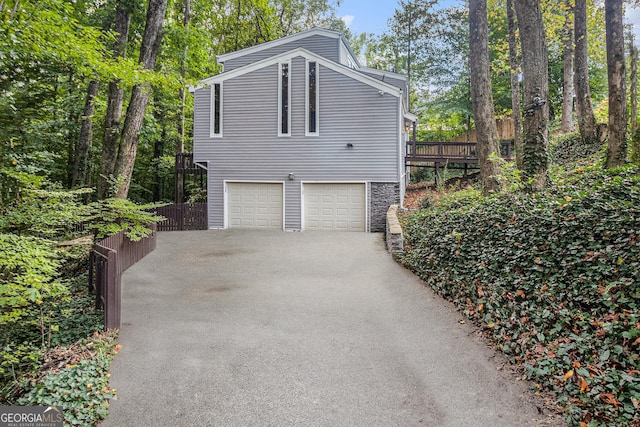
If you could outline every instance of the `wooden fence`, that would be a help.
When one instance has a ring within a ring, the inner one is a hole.
[[[496,125],[498,133],[498,138],[501,140],[512,140],[515,135],[515,126],[513,118],[509,117],[504,118],[496,120]],[[449,142],[477,142],[476,130],[471,128],[470,133],[465,133],[457,137],[450,140]]]
[[[196,230],[205,230],[208,228],[207,207],[207,203],[195,203],[191,204],[183,203],[178,203],[152,209],[154,213],[168,219],[158,223],[158,231]]]
[[[89,283],[90,291],[95,291],[97,308],[104,308],[104,317],[105,329],[115,329],[120,327],[121,319],[121,277],[123,272],[140,260],[149,253],[155,249],[157,232],[155,223],[150,236],[135,242],[126,237],[124,231],[108,237],[94,244],[90,255],[89,274]]]

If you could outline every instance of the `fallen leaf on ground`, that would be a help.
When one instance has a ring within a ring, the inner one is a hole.
[[[580,378],[580,392],[583,393],[589,390],[589,387],[585,379],[581,377]]]
[[[617,408],[620,404],[612,393],[601,393],[599,396],[601,401],[607,404],[609,404]]]

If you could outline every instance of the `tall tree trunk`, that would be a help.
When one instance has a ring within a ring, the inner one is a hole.
[[[488,44],[488,31],[487,0],[469,0],[469,52],[470,77],[472,105],[477,138],[480,173],[484,194],[501,189],[500,172],[499,165],[490,159],[491,154],[499,156],[499,139],[496,125],[490,77],[490,68]]]
[[[98,199],[102,199],[106,197],[110,189],[111,179],[115,171],[115,167],[118,149],[118,141],[122,111],[124,92],[120,85],[120,80],[110,81],[109,86],[107,108],[105,116],[105,125],[100,167],[100,175],[98,183],[97,194]],[[133,9],[133,0],[121,0],[117,3],[114,24],[114,31],[118,36],[112,48],[115,57],[126,57],[126,48],[131,20],[131,12]]]
[[[160,159],[164,152],[164,148],[167,135],[166,122],[164,115],[164,111],[160,108],[154,108],[153,113],[156,122],[161,124],[161,134],[154,142],[153,158],[154,162],[152,163],[154,168],[153,175],[154,175],[153,190],[153,201],[160,201],[162,198],[163,181],[159,171],[160,165]],[[157,92],[154,96],[157,105],[161,104],[159,103]]]
[[[573,101],[575,93],[574,88],[573,61],[573,30],[572,26],[573,22],[573,7],[570,1],[566,1],[565,17],[562,32],[563,54],[563,97],[561,123],[561,132],[568,133],[574,131],[573,112]]]
[[[627,152],[626,127],[627,123],[626,76],[624,50],[624,38],[623,9],[622,0],[605,0],[606,42],[609,98],[608,111],[608,143],[606,161],[606,167],[611,168],[626,164]]]
[[[519,63],[516,38],[517,26],[513,2],[513,0],[507,0],[508,37],[509,51],[510,73],[511,98],[512,108],[512,115],[514,123],[514,147],[516,159],[516,165],[521,171],[523,167],[522,158],[523,154],[522,149],[522,121],[520,97],[519,68]]]
[[[638,135],[638,64],[638,49],[635,43],[633,33],[629,34],[630,62],[631,66],[630,85],[631,123],[631,142],[630,159],[633,163],[640,164],[640,135]]]
[[[79,135],[78,129],[74,126],[70,131],[67,137],[67,155],[65,173],[66,171],[66,185],[72,187],[77,142]],[[68,113],[65,119],[69,123],[76,123],[79,117],[77,110],[73,109],[68,112]],[[72,88],[73,86],[74,75],[72,71],[69,75],[68,80],[66,85],[69,96],[72,96],[73,92]],[[59,103],[58,100],[58,87],[56,83],[54,95],[54,105]]]
[[[596,121],[592,106],[589,83],[588,66],[587,12],[586,0],[576,0],[574,12],[575,22],[574,21],[575,41],[574,74],[576,98],[576,110],[579,130],[582,140],[587,143],[592,142],[598,139]]]
[[[638,50],[635,42],[633,33],[629,33],[629,51],[631,71],[630,74],[630,91],[631,119],[631,132],[634,136],[638,128],[638,122],[637,118],[638,112]]]
[[[180,72],[182,79],[182,86],[179,93],[180,99],[180,116],[178,126],[178,131],[179,141],[177,149],[178,153],[184,152],[185,134],[185,115],[186,93],[184,85],[186,82],[186,70],[188,50],[188,43],[186,40],[181,61]],[[184,13],[184,21],[183,21],[185,32],[188,32],[191,17],[190,4],[190,0],[185,0]]]
[[[89,166],[89,156],[92,143],[93,133],[92,122],[95,106],[95,98],[97,97],[99,88],[99,82],[93,79],[88,86],[85,103],[83,111],[81,127],[76,148],[72,186],[79,186],[88,185],[90,173]]]
[[[118,184],[115,194],[117,198],[126,198],[128,193],[139,141],[139,136],[150,94],[151,88],[149,83],[134,85],[124,123],[120,145],[116,162],[115,174]],[[147,16],[140,53],[140,61],[145,69],[153,70],[154,68],[162,37],[162,28],[165,16],[168,0],[150,0],[148,5]]]
[[[537,191],[542,189],[546,186],[548,179],[548,147],[549,105],[547,101],[549,93],[548,84],[548,60],[543,20],[539,0],[515,0],[515,6],[519,28],[522,54],[524,112],[523,161],[523,174],[527,187],[531,191]]]

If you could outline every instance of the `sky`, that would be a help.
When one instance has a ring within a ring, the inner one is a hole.
[[[352,32],[357,33],[367,32],[368,33],[381,34],[387,27],[387,20],[392,17],[398,2],[393,0],[341,0],[341,6],[337,8],[337,15],[343,19]],[[640,8],[632,9],[628,8],[627,13],[627,21],[634,24],[636,36],[636,41],[640,44]],[[439,3],[444,7],[458,2],[454,0],[444,0]]]
[[[361,33],[365,32],[369,33],[380,34],[386,29],[388,19],[392,17],[397,4],[397,2],[390,0],[342,0],[342,5],[337,8],[337,16],[341,17],[352,32],[357,33]]]

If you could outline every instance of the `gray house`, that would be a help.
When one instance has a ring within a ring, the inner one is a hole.
[[[384,231],[387,207],[402,200],[408,176],[404,161],[408,126],[415,118],[407,109],[407,80],[405,76],[362,66],[341,33],[316,28],[249,48],[218,56],[224,68],[222,73],[204,80],[194,90],[194,160],[208,166],[208,228],[240,227],[303,230]]]

